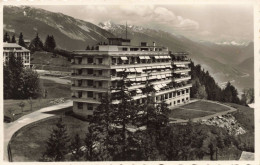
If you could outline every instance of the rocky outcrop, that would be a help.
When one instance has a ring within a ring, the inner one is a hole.
[[[227,130],[230,135],[234,135],[236,136],[241,134],[245,134],[246,132],[246,130],[236,121],[235,117],[230,114],[226,114],[224,115],[213,117],[209,119],[205,120],[201,120],[200,123],[202,124],[211,125],[223,128]]]

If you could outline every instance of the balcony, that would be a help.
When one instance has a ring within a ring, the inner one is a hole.
[[[142,63],[128,64],[123,64],[111,65],[111,69],[125,68],[136,67],[144,67],[148,66],[161,65],[167,65],[171,64],[171,61],[167,62],[153,63]]]
[[[184,73],[191,71],[190,67],[189,69],[174,69],[174,73],[181,73],[186,72]]]
[[[101,102],[95,99],[87,98],[72,98],[72,101],[79,102],[89,103],[96,104],[101,104]]]
[[[111,80],[111,76],[96,75],[92,74],[91,75],[77,74],[79,75],[75,74],[71,76],[71,79],[87,79],[94,80],[92,79],[97,80]]]
[[[192,84],[188,84],[180,87],[175,87],[163,90],[155,93],[156,97],[157,96],[171,92],[172,92],[185,89],[193,87],[192,86]]]
[[[86,91],[101,92],[108,92],[108,88],[95,87],[91,86],[80,86],[82,87],[77,86],[73,86],[72,88],[71,86],[71,90],[78,91]]]
[[[186,64],[190,64],[192,62],[189,60],[181,60],[177,61],[173,61],[172,64],[177,65]]]
[[[86,68],[91,68],[106,69],[110,69],[110,66],[109,65],[101,64],[87,63],[88,64],[81,63],[83,64],[73,64],[72,63],[71,68],[77,69]]]
[[[174,78],[174,82],[186,81],[191,79],[191,76],[188,76],[186,77]]]

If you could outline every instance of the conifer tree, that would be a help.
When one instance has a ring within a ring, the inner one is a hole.
[[[111,155],[109,154],[111,150],[111,133],[113,130],[114,129],[110,126],[113,122],[112,116],[113,112],[113,108],[110,97],[107,93],[106,95],[101,98],[101,104],[97,107],[93,113],[93,117],[91,121],[92,130],[94,131],[102,146],[102,148],[100,148],[100,159],[103,160],[112,160]]]
[[[8,33],[6,32],[4,36],[3,41],[6,42],[10,43],[10,37]]]
[[[38,35],[38,34],[37,32],[36,36],[31,42],[29,46],[29,49],[32,51],[39,51],[43,50],[44,47],[42,42]]]
[[[50,38],[50,47],[52,51],[55,49],[56,45],[56,43],[53,35],[51,35]]]
[[[84,140],[86,148],[85,155],[85,160],[89,161],[93,161],[98,160],[98,155],[99,155],[97,150],[99,149],[98,145],[100,145],[100,142],[99,144],[98,139],[96,135],[94,130],[93,129],[91,125],[88,129],[88,133],[86,135],[85,142]]]
[[[12,38],[11,43],[16,43],[15,35],[13,35]]]
[[[26,47],[23,37],[22,31],[19,36],[19,39],[18,44],[23,47]]]
[[[44,45],[44,49],[47,51],[51,50],[50,49],[50,37],[51,36],[47,35]]]
[[[81,149],[81,148],[83,145],[81,144],[81,140],[79,136],[79,134],[76,134],[73,140],[70,145],[70,149],[71,153],[72,153],[71,158],[72,161],[76,161],[81,160],[82,157],[84,153]]]
[[[65,159],[65,155],[68,154],[68,146],[69,138],[67,134],[67,130],[65,125],[63,124],[62,119],[62,118],[60,118],[57,123],[55,129],[54,127],[49,138],[47,142],[47,146],[45,151],[43,154],[43,161],[64,161]]]

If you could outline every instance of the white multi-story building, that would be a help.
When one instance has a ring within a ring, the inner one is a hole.
[[[190,98],[190,92],[191,84],[190,82],[191,76],[189,75],[190,69],[189,65],[190,61],[187,57],[187,53],[179,53],[171,54],[167,48],[155,45],[155,43],[151,46],[144,42],[142,42],[140,46],[130,46],[130,39],[114,38],[108,38],[108,45],[99,45],[97,50],[92,50],[74,51],[74,59],[72,59],[72,87],[73,109],[74,113],[85,117],[89,117],[100,103],[100,98],[106,93],[108,93],[115,97],[118,86],[118,80],[122,79],[122,73],[127,74],[125,79],[131,83],[126,89],[133,95],[133,99],[138,103],[143,103],[146,96],[142,93],[142,89],[145,88],[146,83],[152,84],[156,92],[153,93],[153,100],[158,103],[164,100],[172,107],[189,102]],[[119,101],[115,100],[112,102],[116,103]]]
[[[20,56],[23,62],[24,67],[30,67],[30,51],[23,47],[15,43],[8,43],[4,42],[3,45],[3,59],[4,63],[9,60],[9,56],[10,54],[14,54],[16,58],[17,57]]]

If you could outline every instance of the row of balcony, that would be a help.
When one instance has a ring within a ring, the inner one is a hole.
[[[72,73],[71,76],[72,79],[89,79],[106,80],[112,80],[116,79],[117,80],[122,79],[120,75],[120,72],[116,73],[118,74],[111,75],[107,75],[93,74],[82,74]],[[135,73],[130,73],[127,75],[127,79],[128,78],[147,77],[148,76],[158,75],[158,73],[162,74],[167,73],[171,73],[172,71],[169,69],[161,69],[160,71],[156,70],[152,71],[153,72],[146,73],[146,71],[143,72],[145,73],[133,72]],[[173,72],[174,73],[186,73],[192,70],[190,69],[175,69]]]
[[[93,64],[89,63],[83,64],[73,64],[72,63],[71,68],[92,68],[105,69],[109,69],[124,68],[135,67],[139,66],[137,67],[154,66],[155,64],[166,65],[172,64],[177,65],[179,65],[184,64],[182,65],[188,64],[191,62],[189,61],[172,61],[174,62],[168,61],[170,62],[165,62],[149,63],[141,63],[119,64],[115,65],[101,64]]]

